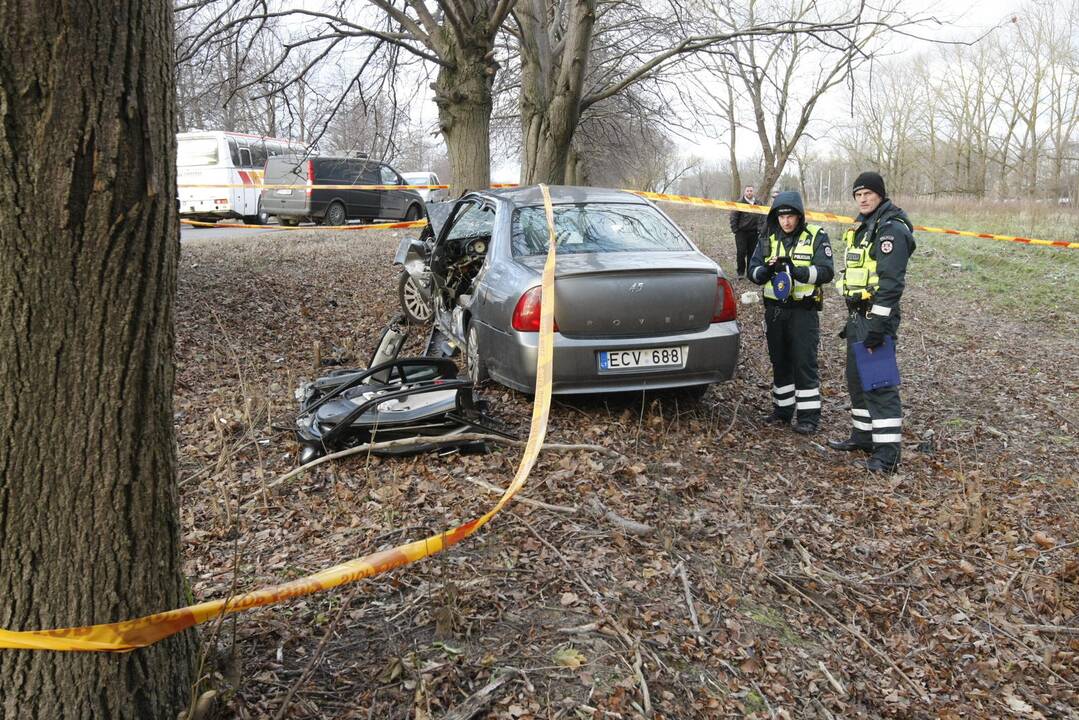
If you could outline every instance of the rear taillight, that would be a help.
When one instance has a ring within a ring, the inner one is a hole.
[[[540,328],[541,296],[541,286],[536,286],[523,293],[516,305],[512,317],[512,329],[522,332],[538,332]],[[556,321],[553,326],[554,331],[558,331],[558,326]]]
[[[736,304],[732,287],[728,281],[722,277],[717,277],[717,283],[714,312],[711,322],[714,323],[732,321],[736,319]]]
[[[307,161],[307,183],[308,187],[305,191],[306,195],[310,196],[312,192],[311,186],[315,185],[315,173],[312,159]]]

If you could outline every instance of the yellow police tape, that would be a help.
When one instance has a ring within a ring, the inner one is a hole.
[[[482,516],[441,534],[361,557],[294,581],[221,600],[217,600],[121,622],[69,628],[18,632],[0,629],[0,648],[66,651],[127,651],[152,644],[195,625],[217,617],[314,593],[376,575],[430,556],[458,543],[483,526],[504,508],[525,483],[536,461],[546,435],[552,388],[553,357],[554,279],[556,246],[551,199],[547,187],[541,184],[549,233],[549,249],[541,280],[540,332],[536,369],[536,391],[528,440],[513,480],[495,506]]]
[[[332,230],[337,231],[354,230],[376,230],[410,228],[419,228],[427,225],[427,220],[404,221],[398,222],[364,224],[360,225],[326,226],[322,225],[308,226],[257,225],[238,223],[214,223],[181,219],[179,223],[196,227],[223,228],[258,229],[266,231],[287,230],[300,230],[304,231],[319,230]]]
[[[197,188],[201,189],[222,188],[242,188],[264,190],[280,189],[325,190],[390,190],[449,189],[450,185],[400,185],[382,184],[358,185],[346,184],[342,185],[306,184],[266,184],[253,181],[248,183],[186,183],[178,184],[177,188]],[[488,186],[492,189],[499,189],[519,187],[518,183],[493,183]]]
[[[757,205],[681,195],[632,190],[626,191],[651,200],[710,207],[762,214],[767,214],[770,208],[765,205]],[[931,233],[1014,242],[1031,245],[1079,249],[1079,242],[1054,241],[1032,238],[924,226],[914,226],[914,230]],[[807,211],[804,216],[809,220],[850,224],[855,222],[855,218],[821,211]]]

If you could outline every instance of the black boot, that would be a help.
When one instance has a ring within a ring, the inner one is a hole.
[[[894,474],[897,470],[897,463],[888,463],[875,456],[865,461],[864,467],[870,472],[876,474]]]
[[[794,431],[799,434],[808,435],[816,433],[818,430],[818,424],[806,421],[798,421],[794,426]]]
[[[872,452],[873,448],[870,446],[864,445],[858,442],[853,438],[849,438],[844,440],[828,440],[827,445],[831,448],[836,450],[848,452],[858,450],[865,452]]]
[[[762,423],[767,424],[784,425],[789,426],[791,421],[791,417],[785,417],[774,411],[762,419]]]

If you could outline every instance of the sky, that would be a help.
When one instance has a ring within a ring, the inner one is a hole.
[[[936,41],[954,41],[967,42],[976,39],[1016,14],[1016,8],[1024,4],[1024,0],[959,0],[950,4],[920,0],[903,0],[898,8],[911,16],[932,16],[941,22],[912,30],[912,34],[924,38],[896,37],[889,45],[885,58],[891,61],[934,50]],[[818,129],[830,123],[841,124],[850,121],[850,92],[846,84],[841,84],[824,95],[818,104],[813,118]],[[728,150],[723,141],[703,134],[676,138],[676,145],[684,156],[695,156],[707,159],[727,160]],[[741,159],[749,159],[760,154],[759,146],[755,139],[755,132],[747,129],[738,133],[738,154]],[[818,136],[824,135],[821,141],[826,152],[829,144],[826,135],[818,132]],[[866,70],[859,77],[864,82]]]

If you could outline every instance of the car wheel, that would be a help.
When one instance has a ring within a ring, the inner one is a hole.
[[[419,219],[421,215],[421,211],[420,206],[414,204],[409,206],[404,218],[405,221],[415,221]]]
[[[344,226],[347,222],[347,216],[344,206],[339,202],[334,202],[328,207],[322,219],[321,224],[325,226]]]
[[[261,225],[265,225],[269,223],[270,216],[268,212],[263,209],[262,203],[260,198],[258,205],[256,220],[256,224]]]
[[[402,271],[399,278],[398,289],[400,306],[410,324],[424,324],[432,318],[432,309],[430,304],[424,297],[414,279],[407,271]]]
[[[467,333],[467,338],[465,352],[466,368],[466,372],[473,385],[477,385],[488,378],[487,370],[481,355],[478,340],[478,334],[474,323],[470,323]]]

